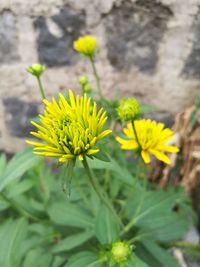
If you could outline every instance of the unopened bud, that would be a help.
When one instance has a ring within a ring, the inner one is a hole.
[[[117,263],[120,263],[125,261],[128,260],[129,257],[131,253],[131,249],[128,243],[120,241],[113,243],[112,246],[111,253],[113,261]]]
[[[91,92],[92,89],[90,85],[88,84],[86,84],[83,88],[84,92],[87,93]]]
[[[133,120],[139,113],[139,105],[138,101],[134,98],[128,98],[130,99],[121,100],[117,109],[118,115],[122,120],[127,121]]]
[[[85,85],[88,83],[88,79],[87,76],[81,76],[79,79],[79,83],[84,86]]]
[[[29,73],[37,77],[39,77],[46,69],[46,67],[44,65],[40,64],[32,64],[27,70]]]

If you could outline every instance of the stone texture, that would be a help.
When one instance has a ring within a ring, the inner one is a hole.
[[[198,231],[196,227],[194,226],[192,226],[189,230],[185,238],[186,243],[187,242],[191,242],[195,244],[199,244],[200,240],[199,232]],[[195,261],[195,259],[191,257],[189,257],[189,254],[186,258],[185,256],[187,264],[190,267],[200,267],[200,262]]]
[[[134,65],[138,67],[141,72],[152,74],[155,70],[158,59],[158,54],[157,54],[160,42],[166,29],[168,19],[172,16],[172,11],[167,7],[153,0],[149,1],[140,0],[135,3],[128,1],[124,1],[123,5],[116,7],[116,5],[104,21],[107,34],[107,38],[108,58],[112,65],[120,70],[123,69],[128,69]]]
[[[30,131],[31,131],[36,128],[32,127],[32,126],[30,122],[31,120],[32,119],[38,115],[38,108],[36,104],[31,103],[27,103],[15,97],[11,97],[13,98],[7,98],[3,99],[3,102],[5,110],[5,122],[11,135],[17,137],[25,137],[30,136]]]
[[[190,53],[187,59],[182,72],[182,75],[187,78],[200,78],[200,10],[199,13],[196,17],[194,22],[192,26],[192,30],[194,34],[194,39],[191,52]]]
[[[73,40],[80,35],[91,34],[97,37],[98,43],[98,49],[96,57],[96,64],[101,80],[104,95],[110,98],[121,98],[127,96],[136,96],[139,101],[156,105],[159,109],[159,113],[155,115],[156,119],[164,121],[169,126],[172,122],[173,115],[192,102],[200,81],[199,73],[200,61],[199,56],[200,48],[199,44],[200,22],[200,0],[87,0],[34,0],[30,1],[20,0],[0,0],[0,148],[9,152],[14,152],[25,146],[23,135],[28,135],[28,122],[29,112],[42,107],[40,96],[35,78],[26,73],[26,68],[33,63],[41,61],[49,67],[42,77],[48,100],[59,91],[66,93],[68,88],[72,88],[76,91],[81,90],[77,82],[80,75],[88,74],[92,86],[95,91],[95,83],[90,64],[87,60],[75,53],[72,48]],[[21,111],[16,112],[17,116],[5,108],[5,99],[22,106]],[[17,129],[16,121],[19,121],[21,131]]]
[[[77,61],[79,57],[78,56],[73,49],[73,42],[81,33],[81,29],[85,26],[84,16],[82,13],[76,12],[69,8],[70,7],[62,8],[58,14],[54,15],[50,18],[52,21],[49,25],[53,25],[53,22],[56,24],[55,29],[58,28],[56,33],[56,30],[52,33],[48,27],[47,20],[46,18],[42,16],[37,18],[34,23],[35,28],[39,33],[37,42],[38,50],[39,60],[47,66],[51,67],[55,66],[70,65],[74,65]]]
[[[14,62],[19,59],[18,51],[18,47],[17,45],[18,43],[16,23],[15,16],[9,11],[5,11],[1,13],[0,14],[0,65],[4,64],[5,63],[10,63]]]

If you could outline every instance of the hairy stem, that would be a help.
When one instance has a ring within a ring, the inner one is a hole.
[[[99,183],[98,184],[98,180],[95,176],[94,173],[90,167],[89,166],[86,158],[84,155],[83,165],[88,175],[90,183],[99,197],[100,199],[107,207],[112,213],[121,226],[123,226],[122,220],[121,219],[117,214],[113,206],[108,197],[104,191],[102,191],[102,189]]]
[[[92,55],[90,58],[91,66],[92,64],[93,74],[94,74],[97,86],[99,97],[102,97],[102,92],[101,88],[100,79],[97,72],[96,66],[94,61],[94,57]]]
[[[44,89],[43,85],[42,84],[41,80],[39,76],[37,76],[38,85],[40,90],[40,95],[41,93],[42,100],[46,98],[45,96]]]
[[[133,120],[131,121],[134,133],[136,140],[137,143],[139,148],[141,149],[141,145],[139,141],[136,129],[135,125],[135,121]]]

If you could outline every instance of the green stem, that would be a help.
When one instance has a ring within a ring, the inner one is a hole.
[[[86,158],[84,155],[83,165],[88,175],[89,179],[89,180],[92,186],[102,202],[103,202],[112,213],[121,226],[123,226],[123,223],[121,219],[117,214],[114,208],[107,195],[105,195],[99,183],[98,184],[98,180],[95,176],[94,173],[90,167],[89,166]]]
[[[102,92],[100,83],[100,79],[98,75],[94,60],[94,57],[92,56],[88,57],[90,58],[91,66],[92,64],[93,73],[95,77],[98,91],[99,95],[99,97],[102,97]]]
[[[140,149],[141,149],[141,145],[139,141],[136,129],[135,125],[135,121],[133,120],[131,121],[134,133],[136,140],[137,143]]]
[[[44,88],[41,81],[40,76],[37,76],[37,79],[40,91],[42,99],[42,100],[46,98],[45,96],[44,89]]]
[[[191,249],[200,251],[200,244],[198,244],[186,241],[174,241],[176,242],[172,242],[171,241],[170,246],[174,246],[175,247],[185,249],[183,248],[187,249]]]
[[[139,234],[139,235],[132,238],[127,242],[130,244],[134,244],[136,242],[142,240],[145,236],[145,238],[151,236],[151,234],[149,233],[143,233]]]

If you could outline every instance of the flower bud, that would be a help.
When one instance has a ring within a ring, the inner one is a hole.
[[[134,98],[129,98],[127,99],[121,100],[117,109],[118,115],[122,120],[127,121],[133,120],[138,114],[139,112],[139,105],[138,101]]]
[[[32,64],[27,70],[29,73],[37,77],[41,77],[40,76],[46,69],[46,67],[44,65],[40,64],[39,64],[35,63],[37,64]]]
[[[81,76],[79,79],[79,83],[84,86],[85,85],[88,83],[88,79],[87,76]]]
[[[88,84],[86,84],[83,88],[84,93],[88,93],[91,92],[92,89],[90,85]]]
[[[119,263],[123,262],[127,260],[131,253],[131,249],[129,245],[125,242],[121,241],[117,241],[119,242],[116,242],[112,244],[111,255],[114,262]]]

